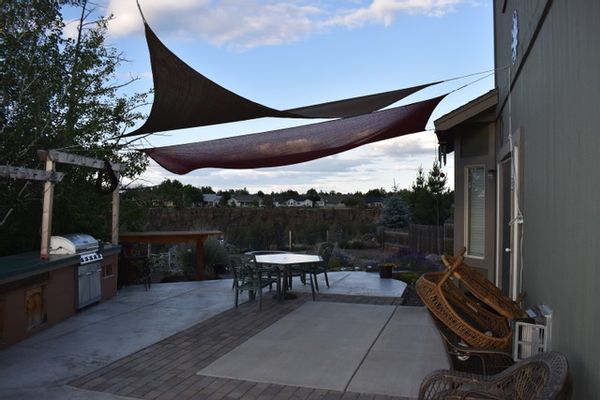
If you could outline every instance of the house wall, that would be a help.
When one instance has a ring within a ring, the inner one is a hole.
[[[600,134],[598,126],[600,103],[597,98],[600,87],[600,49],[597,42],[600,35],[600,2],[583,0],[524,1],[508,0],[505,14],[501,11],[503,0],[495,2],[496,68],[508,65],[510,58],[510,35],[512,11],[518,9],[522,33],[518,64],[511,69],[514,76],[510,104],[506,101],[508,81],[507,72],[497,72],[497,81],[500,91],[500,118],[502,137],[507,140],[509,121],[513,131],[520,130],[523,178],[520,197],[524,220],[522,284],[528,294],[526,305],[545,302],[554,310],[552,335],[553,349],[564,353],[568,357],[573,379],[575,399],[593,399],[600,393],[600,302],[598,298],[600,279],[600,187],[596,173],[600,170]],[[537,28],[537,38],[532,39]]]
[[[495,204],[496,193],[495,174],[486,172],[495,170],[495,129],[494,124],[479,123],[465,124],[455,128],[455,172],[455,200],[454,235],[454,253],[459,252],[466,244],[466,188],[467,183],[465,169],[472,166],[484,166],[486,171],[485,192],[485,233],[486,231],[484,254],[484,258],[466,256],[465,258],[468,264],[479,269],[488,279],[493,280],[495,275],[494,265],[495,257]]]

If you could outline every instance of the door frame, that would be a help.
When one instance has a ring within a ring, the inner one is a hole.
[[[523,220],[521,210],[522,176],[521,129],[519,128],[513,133],[511,143],[503,147],[498,154],[497,171],[496,220],[496,267],[495,276],[496,284],[515,301],[522,289],[522,258]],[[506,162],[510,163],[510,203],[510,221],[508,226],[504,226],[505,217],[503,212],[504,208],[505,189],[504,180],[504,167]],[[502,287],[503,278],[502,273],[504,257],[506,253],[504,238],[505,229],[510,229],[510,237],[509,241],[510,247],[510,273],[508,289]]]

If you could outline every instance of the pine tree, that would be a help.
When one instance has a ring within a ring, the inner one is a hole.
[[[410,220],[409,209],[399,194],[394,194],[385,199],[381,219],[379,224],[384,227],[394,229],[399,229],[406,228],[408,225]]]
[[[452,212],[453,196],[453,192],[446,187],[446,176],[441,170],[439,163],[435,161],[426,178],[420,166],[417,172],[417,176],[407,196],[411,217],[411,221],[416,224],[431,225],[440,225],[451,216]]]

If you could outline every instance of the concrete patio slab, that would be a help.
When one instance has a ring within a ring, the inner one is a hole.
[[[317,276],[320,293],[352,295],[375,296],[394,296],[401,297],[406,287],[406,283],[393,279],[380,279],[377,273],[358,271],[339,271],[328,273],[330,288],[327,288],[323,274]],[[293,291],[310,292],[310,285],[303,285],[297,277],[293,285]]]
[[[422,307],[397,307],[396,311],[364,360],[360,368],[348,386],[347,391],[360,392],[409,397],[416,397],[423,377],[434,370],[449,368],[442,342],[426,309]]]
[[[258,313],[256,304],[242,304],[238,310],[234,310],[230,279],[212,281],[175,283],[153,285],[149,292],[141,286],[129,286],[119,291],[113,299],[80,311],[77,315],[47,329],[9,348],[0,351],[0,399],[91,400],[126,399],[167,399],[234,398],[245,399],[322,398],[333,394],[340,399],[352,398],[353,393],[240,381],[196,376],[195,372],[226,354],[231,348],[241,344],[310,299],[310,287],[294,281],[294,291],[300,295],[298,301],[280,304],[268,298],[264,312]],[[321,276],[320,306],[327,307],[327,301],[340,301],[340,296],[350,303],[395,305],[405,286],[402,282],[380,279],[378,275],[359,272],[334,272],[329,274],[331,287],[327,289]],[[263,321],[248,328],[248,321]]]
[[[145,291],[142,286],[131,286],[123,289],[111,300],[83,310],[76,315],[29,338],[7,349],[0,351],[0,399],[28,399],[32,398],[57,399],[85,399],[90,397],[63,385],[68,381],[106,365],[122,357],[137,351],[230,308],[233,302],[230,280],[177,283],[153,286],[151,291]]]
[[[343,391],[394,310],[395,306],[388,306],[364,304],[320,303],[309,302],[305,304],[264,330],[199,372],[198,375],[203,375],[304,387]]]

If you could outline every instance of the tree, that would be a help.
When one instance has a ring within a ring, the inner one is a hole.
[[[361,192],[357,192],[343,199],[342,203],[348,207],[355,207],[357,208],[364,207],[365,203],[364,199]]]
[[[366,198],[383,198],[387,196],[387,193],[385,189],[381,188],[377,189],[372,189],[366,192],[365,195]]]
[[[314,202],[316,202],[320,200],[321,198],[318,192],[313,188],[310,188],[306,193],[306,197],[310,200]]]
[[[410,219],[409,209],[399,194],[394,194],[386,198],[382,212],[381,219],[379,224],[384,227],[394,229],[400,229],[405,228],[408,226]]]
[[[37,157],[37,149],[61,149],[78,154],[125,164],[123,176],[133,179],[144,170],[148,163],[145,155],[134,150],[128,142],[117,138],[133,125],[143,115],[136,109],[145,102],[146,94],[122,95],[119,89],[131,82],[116,83],[116,70],[124,60],[123,55],[115,49],[106,45],[105,38],[109,16],[92,19],[95,10],[90,8],[86,0],[23,0],[3,2],[0,8],[0,132],[0,164],[37,168],[42,166]],[[100,238],[110,238],[110,196],[101,196],[95,192],[95,171],[85,168],[60,165],[59,170],[67,173],[65,179],[55,187],[53,233],[86,232]],[[40,236],[42,184],[2,179],[0,183],[0,255],[35,249],[39,246]],[[66,37],[61,9],[74,6],[79,13],[79,23],[74,37]]]
[[[432,225],[442,225],[452,214],[453,192],[446,187],[446,176],[441,170],[437,161],[435,161],[427,176],[424,175],[422,167],[419,167],[416,179],[411,188],[412,190],[407,194],[406,198],[408,202],[412,222],[417,224]]]

